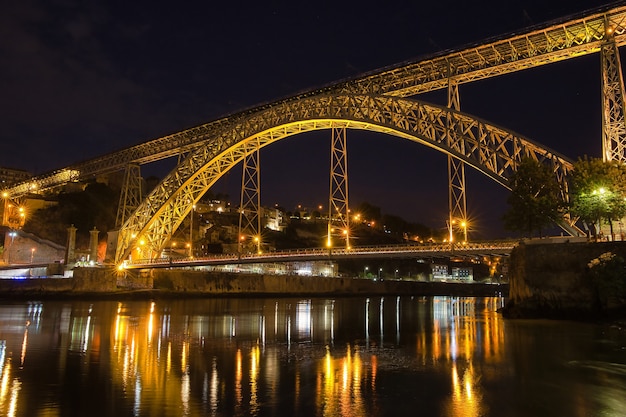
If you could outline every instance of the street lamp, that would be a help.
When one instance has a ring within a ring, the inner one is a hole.
[[[378,273],[378,280],[380,281],[381,278],[382,268],[383,267],[379,268]]]
[[[33,263],[35,248],[33,248],[35,247],[31,248],[31,256],[30,261],[31,265]]]
[[[9,234],[11,238],[11,241],[10,246],[8,251],[8,255],[7,260],[10,265],[11,263],[11,254],[13,250],[13,247],[14,239],[17,235],[18,234],[14,231],[9,232]]]
[[[464,242],[467,242],[467,229],[468,225],[467,221],[463,220],[461,222],[461,227],[463,228],[464,236]]]
[[[257,254],[261,254],[262,253],[261,248],[261,240],[259,236],[255,236],[254,239],[254,241],[256,245],[257,250]]]
[[[606,214],[607,210],[605,197],[605,193],[608,191],[604,187],[600,187],[592,191],[592,195],[596,198],[596,214],[597,218],[596,225],[596,240],[598,240],[598,236],[602,233],[602,228],[601,223],[602,217]]]
[[[452,244],[454,240],[453,230],[454,224],[457,222],[453,219],[451,218],[448,220],[446,220],[447,228],[448,226],[449,239],[449,243]]]
[[[368,277],[367,276],[367,272],[369,269],[368,265],[367,267],[366,265],[364,268],[364,278]]]

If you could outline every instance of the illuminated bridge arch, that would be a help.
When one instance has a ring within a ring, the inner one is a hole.
[[[567,174],[572,168],[572,163],[562,156],[514,133],[467,114],[444,107],[409,99],[374,95],[317,95],[290,102],[281,102],[258,111],[236,116],[209,140],[185,159],[156,187],[119,231],[115,262],[119,263],[133,253],[133,258],[153,258],[158,256],[169,239],[195,204],[217,180],[249,154],[278,140],[301,133],[335,127],[379,132],[412,140],[458,158],[508,188],[508,178],[516,169],[521,159],[526,156],[550,165],[561,186],[563,198],[567,198]]]

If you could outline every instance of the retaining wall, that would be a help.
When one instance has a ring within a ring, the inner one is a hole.
[[[137,297],[178,296],[220,296],[307,295],[320,295],[337,296],[377,294],[485,296],[506,295],[508,288],[507,284],[452,283],[384,280],[383,282],[354,278],[338,278],[283,275],[242,274],[188,270],[157,270],[127,271],[122,276],[111,268],[75,268],[72,278],[64,278],[0,280],[0,296],[36,295],[65,296],[100,295],[115,296],[123,294]]]
[[[403,281],[388,280],[382,281],[354,278],[286,275],[273,275],[222,273],[213,273],[194,271],[153,270],[152,275],[155,289],[185,293],[196,293],[218,295],[234,294],[239,295],[307,294],[316,295],[359,295],[388,293],[397,294],[441,295],[465,294],[470,295],[494,295],[499,291],[503,291],[503,287],[497,285],[473,283],[472,284],[431,282]]]
[[[569,242],[557,243],[537,243],[531,241],[519,245],[511,252],[509,278],[510,285],[509,298],[504,314],[511,317],[591,318],[624,309],[624,301],[615,293],[605,301],[600,300],[599,289],[590,272],[589,262],[605,253],[612,253],[626,259],[626,242],[576,243]],[[621,278],[626,282],[626,270]]]

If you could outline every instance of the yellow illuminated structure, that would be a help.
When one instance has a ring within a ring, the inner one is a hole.
[[[141,257],[158,256],[168,239],[204,193],[224,174],[248,155],[251,148],[259,149],[281,139],[305,132],[324,129],[361,129],[394,135],[429,146],[451,157],[450,186],[455,194],[449,197],[454,218],[464,218],[464,165],[470,165],[505,186],[523,155],[550,164],[561,185],[565,201],[568,193],[565,177],[571,166],[569,161],[540,145],[458,111],[458,85],[599,52],[602,60],[603,134],[604,159],[626,161],[626,129],[624,113],[624,89],[618,48],[626,43],[626,6],[594,10],[521,33],[435,56],[428,59],[402,63],[364,76],[247,110],[195,127],[39,177],[6,190],[12,199],[34,190],[40,191],[63,183],[92,177],[96,174],[124,169],[130,163],[141,165],[181,154],[187,155],[140,206],[120,230],[115,259],[117,263],[127,258],[136,245],[133,233],[146,240]],[[449,89],[449,105],[444,107],[426,104],[404,98],[445,88]],[[572,234],[578,233],[571,223],[563,227]]]
[[[347,95],[314,97],[273,107],[249,116],[224,132],[212,142],[192,153],[145,198],[135,214],[120,230],[116,258],[116,264],[127,257],[141,238],[145,241],[140,258],[148,258],[160,253],[169,238],[202,195],[231,168],[242,161],[249,153],[250,143],[258,143],[260,148],[287,137],[309,131],[344,127],[385,133],[407,139],[455,156],[508,188],[508,179],[523,156],[528,156],[550,165],[565,194],[567,190],[566,176],[572,165],[570,161],[537,144],[514,133],[449,108],[396,97]],[[241,139],[241,131],[250,133],[246,139]],[[447,131],[451,119],[456,128]],[[455,137],[450,145],[450,137]]]
[[[260,237],[261,232],[260,197],[260,160],[259,155],[260,145],[257,140],[248,142],[249,149],[244,159],[242,176],[241,197],[239,211],[239,238],[238,253],[242,253],[246,244],[251,244],[255,246],[256,253],[261,253],[261,248],[262,240]],[[246,236],[252,238],[246,243]]]
[[[328,224],[327,247],[332,248],[332,231],[334,230],[333,223],[339,225],[340,234],[338,233],[340,239],[345,240],[345,247],[350,248],[350,231],[349,210],[348,187],[347,150],[346,127],[332,128],[330,176],[329,208],[328,215]]]
[[[100,173],[124,170],[129,163],[144,164],[187,153],[202,146],[214,139],[216,133],[247,115],[286,101],[295,101],[315,95],[350,93],[354,94],[369,93],[406,97],[448,88],[451,82],[458,85],[595,53],[601,52],[603,63],[604,107],[605,155],[611,155],[609,159],[625,160],[624,145],[618,125],[619,107],[623,107],[623,84],[619,67],[620,63],[617,48],[626,44],[626,6],[588,10],[583,16],[567,17],[541,27],[534,26],[532,30],[467,48],[412,62],[404,62],[364,76],[309,92],[220,119],[75,165],[68,169],[57,171],[34,178],[29,182],[19,184],[9,189],[9,194],[15,198],[26,193],[32,188],[45,189],[60,185],[69,180],[80,180]]]

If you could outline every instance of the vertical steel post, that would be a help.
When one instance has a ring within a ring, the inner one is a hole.
[[[346,127],[337,128],[333,126],[332,130],[331,149],[330,178],[330,189],[328,219],[328,224],[327,247],[330,249],[332,245],[332,240],[333,222],[337,223],[340,229],[339,234],[341,238],[345,238],[346,244],[346,248],[350,248],[349,208],[348,197],[347,145],[346,136]]]
[[[122,186],[116,219],[116,229],[121,228],[139,206],[142,200],[142,179],[140,171],[140,166],[135,164],[128,164],[125,171],[124,182]]]
[[[602,94],[602,153],[604,161],[610,161],[614,160],[626,162],[626,112],[624,99],[625,95],[624,84],[618,47],[613,36],[613,28],[605,22],[605,29],[607,37],[607,41],[601,46]]]
[[[250,237],[253,244],[255,244],[257,253],[261,253],[261,233],[260,198],[260,161],[259,157],[260,143],[258,139],[252,144],[253,148],[247,154],[244,160],[242,179],[239,222],[238,247],[239,255],[243,252],[246,234]]]
[[[452,243],[454,239],[453,229],[455,224],[463,222],[467,226],[466,194],[465,191],[465,164],[460,160],[448,155],[449,205],[449,217],[448,221],[449,235],[450,242]],[[458,83],[450,78],[448,78],[448,108],[455,110],[460,110],[460,103]],[[453,142],[455,136],[448,133],[448,146],[452,148],[456,146],[463,146]],[[454,128],[451,121],[451,116],[448,119],[448,131]],[[464,239],[467,240],[466,234]]]

